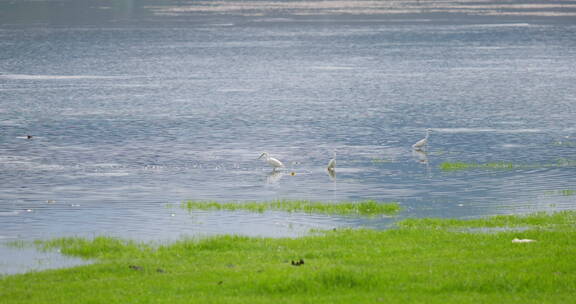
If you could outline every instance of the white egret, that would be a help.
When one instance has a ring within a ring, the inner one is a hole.
[[[429,135],[432,130],[429,128],[427,129],[426,130],[426,134],[425,138],[424,138],[412,145],[412,148],[416,150],[421,150],[426,147],[427,147]]]
[[[328,162],[327,170],[332,171],[334,171],[336,166],[336,154],[334,151],[334,158],[330,159],[329,164]]]
[[[336,162],[336,160],[335,159],[331,159],[328,164],[328,165],[327,169],[331,171],[335,170]]]
[[[277,159],[275,158],[270,157],[268,153],[267,152],[263,152],[258,159],[260,159],[263,157],[265,157],[266,162],[271,166],[272,166],[274,171],[275,170],[278,168],[282,168],[285,167],[283,163]]]

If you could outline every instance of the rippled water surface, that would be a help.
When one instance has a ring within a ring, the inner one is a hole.
[[[510,23],[456,23],[292,22],[288,19],[263,25],[206,18],[205,22],[163,24],[87,26],[12,25],[0,27],[0,242],[79,236],[109,235],[142,240],[174,240],[183,236],[228,233],[273,236],[296,236],[315,228],[350,226],[386,227],[399,218],[420,216],[467,218],[487,215],[575,209],[576,203],[576,41],[574,24]],[[275,212],[191,212],[179,208],[182,202],[190,199],[228,201],[298,199],[328,201],[375,199],[382,201],[398,201],[404,209],[397,218],[362,218]],[[512,168],[472,168],[450,171],[440,169],[445,161],[484,164],[503,162],[515,164]],[[265,151],[284,162],[288,169],[275,173],[257,157]],[[432,129],[427,153],[412,151],[411,145],[424,136],[426,127]],[[337,156],[337,178],[331,178],[324,169],[334,152]],[[10,270],[0,263],[0,272]]]

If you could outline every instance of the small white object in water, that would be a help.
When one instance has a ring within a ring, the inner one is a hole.
[[[524,243],[535,242],[535,240],[529,239],[522,239],[514,238],[512,241],[512,243]]]
[[[456,206],[462,207],[465,205],[463,204],[459,204]]]
[[[32,212],[34,210],[30,209],[25,210],[28,212]]]

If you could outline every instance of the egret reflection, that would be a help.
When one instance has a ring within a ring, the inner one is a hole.
[[[284,177],[285,173],[281,171],[277,171],[273,170],[266,175],[266,183],[269,184],[275,184],[277,183]]]
[[[329,168],[326,170],[329,176],[332,180],[335,180],[336,178],[336,173],[335,169],[331,169]]]
[[[412,150],[412,154],[416,161],[422,164],[428,164],[428,154],[426,151],[418,150]]]
[[[412,150],[412,155],[417,162],[421,164],[426,166],[426,173],[428,177],[431,177],[431,169],[429,163],[428,153],[426,151],[418,150]]]

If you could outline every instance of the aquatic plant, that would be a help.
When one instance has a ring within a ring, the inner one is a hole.
[[[572,196],[576,195],[576,190],[570,189],[563,189],[561,190],[555,190],[545,191],[545,194],[548,195],[553,195],[568,196]]]
[[[560,190],[561,195],[566,196],[571,196],[576,195],[576,190],[566,189],[562,190]]]
[[[16,248],[21,249],[25,248],[29,245],[26,241],[22,240],[14,240],[4,243],[5,246],[12,248]]]
[[[470,169],[511,169],[515,168],[515,164],[508,162],[499,162],[480,164],[476,163],[454,162],[444,162],[440,164],[440,169],[444,171],[452,171]]]
[[[552,143],[552,145],[557,146],[575,147],[576,147],[576,142],[574,141],[564,141],[560,140]]]
[[[558,159],[555,163],[525,164],[517,164],[510,162],[503,162],[477,163],[455,162],[444,162],[440,164],[440,169],[444,171],[452,171],[472,169],[502,170],[523,169],[551,168],[570,167],[576,167],[576,161],[567,159]]]
[[[340,202],[336,203],[302,200],[274,200],[276,201],[256,202],[251,201],[247,202],[230,202],[222,203],[214,201],[190,201],[183,203],[183,207],[189,210],[227,210],[229,211],[242,210],[261,213],[268,210],[292,212],[318,213],[325,214],[348,215],[374,216],[377,215],[389,215],[394,214],[400,211],[400,207],[398,203],[394,202],[380,202],[373,200],[368,200],[357,202]]]
[[[374,158],[370,160],[375,164],[380,163],[389,163],[393,162],[393,160],[387,159],[378,158]]]

